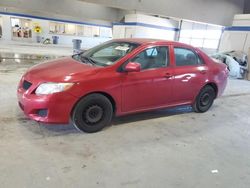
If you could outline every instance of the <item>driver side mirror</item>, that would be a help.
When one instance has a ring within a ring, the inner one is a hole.
[[[140,72],[141,68],[141,64],[140,64],[136,62],[129,62],[125,67],[125,71],[128,72]]]

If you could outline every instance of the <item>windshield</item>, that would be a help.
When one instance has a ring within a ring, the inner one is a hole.
[[[74,55],[73,58],[79,61],[86,62],[90,64],[101,66],[109,66],[114,64],[123,57],[139,46],[140,45],[136,43],[124,42],[109,42],[97,46],[91,49],[80,54]]]

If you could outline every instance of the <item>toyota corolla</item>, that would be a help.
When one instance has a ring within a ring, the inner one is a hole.
[[[192,105],[195,112],[205,112],[212,106],[214,99],[222,95],[227,83],[228,72],[227,68],[224,64],[215,62],[199,49],[182,43],[150,39],[119,39],[109,41],[84,52],[73,56],[59,59],[37,65],[28,70],[22,77],[17,92],[19,105],[26,115],[30,118],[40,122],[56,124],[61,123],[73,123],[76,128],[85,132],[96,132],[110,124],[113,116],[119,116],[134,113],[184,105]]]

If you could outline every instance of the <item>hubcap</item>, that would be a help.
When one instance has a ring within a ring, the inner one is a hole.
[[[207,106],[210,102],[210,95],[207,93],[205,93],[205,94],[201,96],[200,102],[202,106]]]
[[[84,114],[84,118],[86,123],[90,123],[93,124],[98,122],[102,119],[103,115],[103,109],[101,107],[97,105],[92,105],[94,106],[89,106],[85,112]]]

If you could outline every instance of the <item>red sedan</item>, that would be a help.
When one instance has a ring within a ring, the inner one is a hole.
[[[55,60],[35,66],[26,72],[22,78],[18,87],[18,97],[19,105],[26,115],[32,119],[40,122],[51,123],[65,123],[72,122],[79,130],[87,132],[95,132],[100,130],[110,123],[113,115],[119,116],[127,114],[157,109],[182,105],[192,105],[195,112],[205,112],[210,108],[213,103],[214,99],[222,94],[227,84],[228,70],[224,64],[216,63],[200,50],[185,44],[161,40],[145,39],[121,39],[110,41],[95,47],[85,52],[68,57]]]

